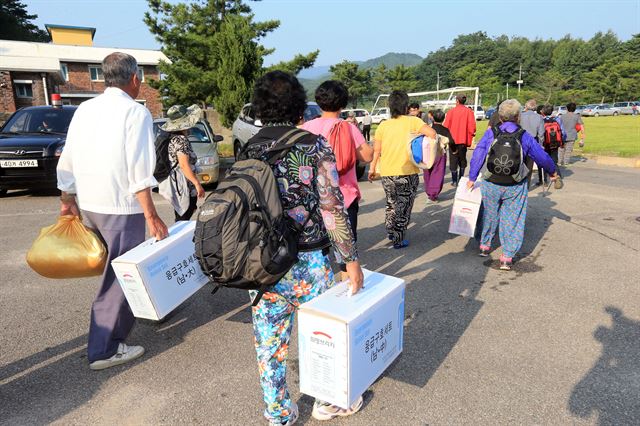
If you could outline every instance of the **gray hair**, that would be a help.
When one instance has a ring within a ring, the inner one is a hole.
[[[525,109],[533,111],[535,111],[537,107],[537,103],[535,99],[529,99],[525,104]]]
[[[106,88],[107,87],[122,87],[127,86],[132,77],[132,75],[137,74],[138,65],[136,60],[133,56],[120,52],[114,52],[103,59],[102,64],[102,69]]]
[[[517,122],[517,119],[520,113],[521,105],[517,100],[513,99],[507,99],[501,103],[498,111],[499,117],[504,123],[509,121],[513,122]]]

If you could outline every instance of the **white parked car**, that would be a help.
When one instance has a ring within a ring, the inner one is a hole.
[[[255,118],[251,103],[247,103],[242,108],[240,113],[232,126],[232,136],[234,153],[234,157],[237,159],[240,151],[251,137],[258,133],[258,132],[262,126],[261,120]],[[321,115],[322,111],[316,102],[308,102],[303,115],[304,121],[308,121]]]
[[[391,118],[390,111],[388,107],[380,107],[382,108],[377,108],[372,111],[371,113],[372,123],[374,124],[378,124],[385,120],[387,120]]]
[[[369,112],[365,109],[344,109],[343,111],[342,109],[340,116],[343,120],[347,118],[349,113],[351,112],[355,113],[355,117],[358,124],[358,128],[362,131],[363,127],[363,122],[365,114]]]
[[[619,111],[617,108],[613,108],[610,104],[602,104],[600,105],[587,105],[581,113],[582,116],[590,116],[594,117],[603,116],[615,116],[619,115]]]
[[[480,121],[486,118],[486,115],[484,110],[481,105],[476,105],[476,108],[474,112],[475,118],[478,121]],[[472,111],[473,110],[473,106],[469,104],[468,109],[469,107]]]
[[[568,111],[566,107],[567,106],[556,106],[558,107],[554,107],[554,109],[552,113],[552,117],[560,116],[566,114]]]

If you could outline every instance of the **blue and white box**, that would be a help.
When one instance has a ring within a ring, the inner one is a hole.
[[[153,320],[160,320],[180,305],[207,283],[208,279],[204,274],[195,255],[193,239],[196,221],[180,221],[169,228],[169,235],[166,239],[159,241],[152,238],[113,260],[112,265],[120,285],[135,317]]]
[[[403,331],[405,282],[401,279],[370,271],[364,270],[364,289],[350,297],[346,282],[340,283],[320,296],[302,305],[299,310],[298,328],[299,336],[300,392],[344,408],[351,406],[375,381],[400,354],[403,347]]]

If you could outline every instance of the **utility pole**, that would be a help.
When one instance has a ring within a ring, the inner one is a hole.
[[[509,99],[509,83],[506,83],[506,98],[504,99]]]
[[[440,77],[439,70],[437,70],[437,83],[436,87],[437,93],[437,99],[439,102],[439,98],[440,82]]]
[[[523,85],[522,74],[522,65],[520,62],[519,71],[519,77],[517,81],[518,87],[518,96],[520,96],[520,91],[522,83]]]

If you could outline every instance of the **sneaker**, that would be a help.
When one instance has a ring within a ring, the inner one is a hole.
[[[362,396],[348,409],[344,409],[334,405],[317,400],[314,404],[312,412],[312,416],[317,420],[323,421],[330,420],[336,417],[342,417],[349,416],[356,413],[361,409],[363,404],[363,400]]]
[[[554,183],[554,188],[558,190],[563,188],[563,185],[562,178],[558,176]]]
[[[296,423],[298,419],[299,415],[299,410],[297,405],[294,401],[291,404],[291,412],[290,412],[288,421],[284,423],[276,421],[270,421],[270,425],[286,426],[290,426]]]
[[[399,243],[397,243],[393,245],[394,249],[401,249],[407,247],[409,244],[408,240],[403,240]]]
[[[91,370],[101,370],[128,362],[136,359],[142,356],[146,350],[141,346],[129,346],[123,343],[120,343],[116,354],[107,359],[94,361],[89,366]]]
[[[512,265],[512,261],[510,260],[500,260],[500,268],[498,269],[507,271],[511,270]]]
[[[488,257],[489,255],[489,250],[491,249],[487,249],[481,248],[480,251],[479,256],[482,257]]]

